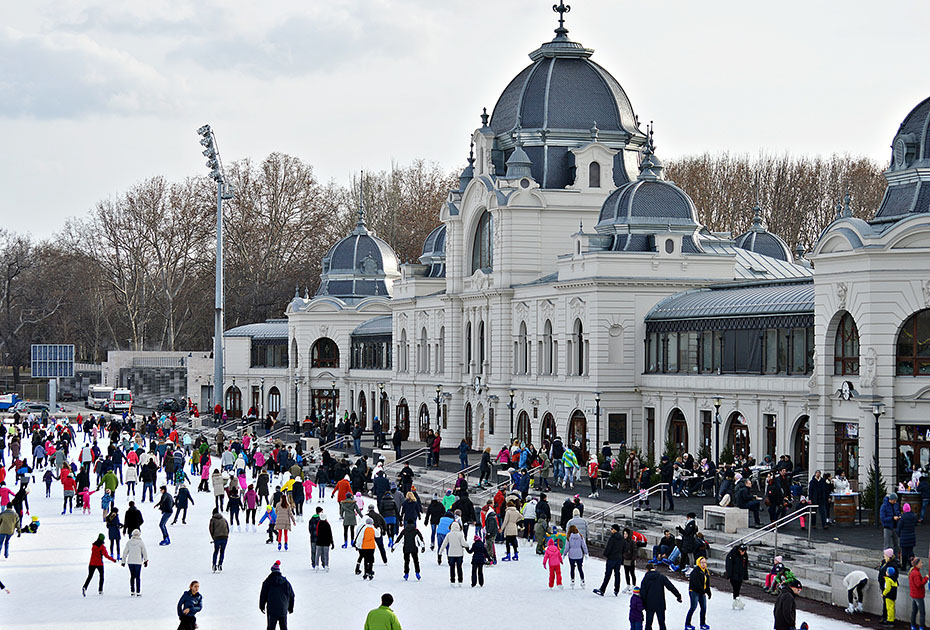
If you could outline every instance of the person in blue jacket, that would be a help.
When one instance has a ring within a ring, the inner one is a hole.
[[[449,532],[454,521],[454,517],[451,512],[447,511],[439,521],[436,529],[437,543],[437,548],[441,548],[444,538]],[[438,553],[437,558],[438,564],[442,565],[442,555]]]
[[[896,493],[890,493],[884,500],[880,508],[879,516],[881,524],[883,528],[883,547],[893,549],[896,556],[900,554],[900,546],[898,530],[898,522],[900,519],[901,513],[898,503],[898,497]]]
[[[190,585],[189,590],[183,593],[177,605],[177,612],[180,622],[177,630],[193,630],[197,627],[196,620],[196,614],[202,610],[203,601],[202,596],[199,592],[199,582],[193,581]]]
[[[461,468],[463,470],[468,467],[468,457],[469,447],[464,437],[458,447],[458,450]]]

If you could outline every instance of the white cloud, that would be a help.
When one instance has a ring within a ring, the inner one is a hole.
[[[174,96],[168,89],[168,82],[159,72],[125,52],[101,45],[87,35],[63,33],[49,34],[26,34],[4,27],[0,31],[0,117],[80,118],[92,115],[133,115],[167,111],[174,107],[178,85],[173,86]]]

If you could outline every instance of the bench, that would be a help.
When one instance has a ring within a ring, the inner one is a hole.
[[[745,529],[749,527],[749,511],[745,509],[733,507],[723,507],[716,505],[704,505],[703,512],[704,529],[722,528],[725,533],[736,533],[739,528]]]

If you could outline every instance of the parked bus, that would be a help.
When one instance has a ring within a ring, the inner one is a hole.
[[[86,407],[90,409],[103,410],[105,405],[109,400],[114,388],[105,386],[93,385],[88,388],[88,394],[86,403]]]

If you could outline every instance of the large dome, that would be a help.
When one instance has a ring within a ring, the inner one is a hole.
[[[398,263],[397,257],[390,245],[367,230],[362,217],[352,233],[338,241],[329,251],[322,261],[321,284],[315,296],[330,296],[349,301],[375,296],[391,297],[393,281],[399,278]]]
[[[521,71],[507,86],[497,101],[487,130],[495,136],[494,166],[499,175],[506,173],[506,162],[519,140],[531,163],[532,177],[544,188],[564,188],[572,183],[574,162],[570,149],[591,142],[593,138],[615,150],[628,148],[639,149],[645,140],[644,134],[638,129],[636,117],[629,99],[617,80],[605,69],[590,59],[594,51],[568,39],[567,30],[560,26],[555,38],[530,54],[532,63]],[[622,185],[628,181],[623,152],[619,151],[615,159],[614,185]]]

